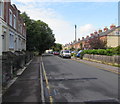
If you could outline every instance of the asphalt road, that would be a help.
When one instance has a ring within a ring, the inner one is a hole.
[[[48,81],[49,84],[48,85],[50,89],[49,89],[50,94],[48,94],[48,92],[45,87],[46,85],[45,78],[44,81],[44,92],[46,101],[50,100],[49,99],[49,96],[52,96],[52,98],[51,102],[91,102],[100,102],[98,101],[105,102],[103,101],[110,102],[111,102],[118,99],[118,75],[114,73],[108,71],[102,70],[92,66],[82,63],[77,62],[70,59],[64,59],[57,56],[49,55],[43,55],[42,59],[46,73],[46,74]],[[111,104],[116,104],[114,103],[108,103]],[[107,104],[105,103],[104,103],[102,104]],[[99,103],[95,103],[97,104]]]

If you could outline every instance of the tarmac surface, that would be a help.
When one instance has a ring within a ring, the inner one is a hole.
[[[44,55],[43,57],[43,61],[50,89],[51,94],[50,95],[52,96],[53,102],[60,103],[78,103],[78,102],[86,104],[94,104],[89,102],[95,102],[95,104],[99,104],[98,102],[105,102],[100,104],[116,104],[115,101],[117,101],[118,97],[118,76],[117,74],[110,71],[104,70],[101,69],[91,65],[79,62],[74,61],[74,60],[63,58],[57,56],[49,55]],[[46,94],[45,92],[45,97],[48,96],[47,92]],[[108,103],[105,103],[106,102]]]
[[[24,102],[25,104],[29,102],[30,102],[32,103],[30,104],[35,103],[41,102],[41,98],[40,93],[41,93],[40,88],[41,90],[40,85],[40,79],[39,70],[40,72],[39,68],[40,64],[39,66],[40,61],[39,63],[39,57],[35,57],[27,68],[18,78],[10,87],[5,93],[2,98],[2,102],[6,104],[7,103],[22,103]]]
[[[89,64],[88,65],[89,61],[79,62],[69,59],[61,58],[57,56],[45,54],[41,57],[34,57],[34,58],[30,64],[28,65],[26,69],[18,78],[8,89],[3,96],[3,104],[10,104],[8,103],[15,104],[28,104],[26,103],[35,104],[41,104],[44,98],[45,102],[44,104],[48,103],[49,104],[120,104],[117,102],[118,96],[118,85],[119,87],[118,80],[118,74],[111,72],[112,71],[102,70],[102,69]],[[102,66],[103,65],[99,64],[92,63],[92,64],[100,66]],[[109,69],[113,68],[109,66]],[[104,66],[104,68],[107,67],[108,66]]]

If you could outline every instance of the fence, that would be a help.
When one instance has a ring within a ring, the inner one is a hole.
[[[6,86],[8,81],[16,76],[18,70],[24,67],[26,63],[27,63],[33,58],[34,54],[30,52],[23,52],[17,51],[13,53],[11,52],[3,52],[2,59],[2,83],[3,87]]]
[[[83,59],[93,60],[98,61],[102,63],[113,64],[111,65],[116,65],[120,64],[120,56],[116,55],[112,56],[100,55],[99,55],[85,54],[83,57]]]

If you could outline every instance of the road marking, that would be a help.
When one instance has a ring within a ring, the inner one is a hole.
[[[116,74],[120,74],[120,72],[110,69],[108,69],[98,66],[87,63],[83,62],[79,60],[74,59],[70,59],[81,63],[82,63],[90,65],[100,69],[106,70],[112,72]]]
[[[45,101],[44,94],[43,82],[42,71],[41,62],[40,65],[40,77],[41,89],[41,99],[43,104],[44,104]],[[40,63],[40,60],[39,61]]]
[[[49,96],[50,104],[53,104],[53,96],[52,98],[50,91],[51,93],[48,80],[45,69],[44,64],[41,56],[42,67],[43,71],[43,73],[45,78],[46,84],[46,86],[48,90]]]

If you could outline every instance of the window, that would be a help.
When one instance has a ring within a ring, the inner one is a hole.
[[[22,33],[22,24],[20,24],[20,33]]]
[[[14,14],[14,27],[16,30],[16,16]]]
[[[13,48],[12,49],[14,48],[14,34],[11,32],[10,31],[9,38],[9,48]]]
[[[116,34],[114,35],[120,35],[120,31],[116,31]]]
[[[0,1],[0,17],[3,17],[3,3],[4,2]]]
[[[9,8],[9,23],[12,27],[12,12]]]

